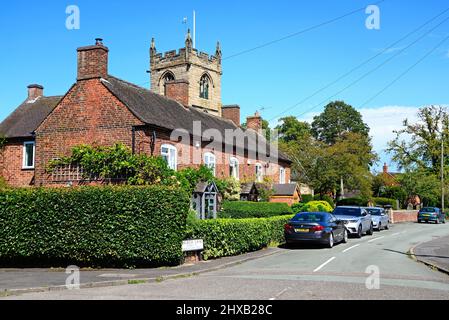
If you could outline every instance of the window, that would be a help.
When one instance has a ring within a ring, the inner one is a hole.
[[[232,177],[236,179],[237,180],[239,180],[239,163],[237,158],[231,157],[230,160],[230,177]]]
[[[206,153],[204,156],[204,162],[205,166],[209,168],[212,172],[215,177],[216,171],[216,158],[214,154],[210,153]]]
[[[23,169],[34,169],[35,153],[35,143],[33,142],[25,142],[23,146]]]
[[[165,144],[166,145],[162,145],[161,150],[161,154],[163,158],[167,163],[170,169],[177,170],[177,150],[174,146]]]
[[[200,82],[200,98],[207,99],[209,99],[209,92],[210,80],[208,76],[209,75],[204,74],[201,79]]]
[[[286,172],[285,168],[281,167],[280,168],[280,172],[279,183],[281,184],[285,184],[286,182]]]
[[[256,182],[263,182],[263,168],[262,164],[257,163],[255,167],[256,173]]]

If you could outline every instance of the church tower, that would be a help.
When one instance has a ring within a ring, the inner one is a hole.
[[[150,54],[151,90],[156,93],[172,98],[190,107],[194,107],[217,116],[221,116],[222,112],[221,89],[222,63],[222,56],[220,44],[217,43],[215,55],[210,56],[206,53],[197,51],[193,46],[191,35],[189,29],[185,42],[185,47],[176,52],[176,50],[170,51],[163,54],[157,52],[154,39],[152,39]]]

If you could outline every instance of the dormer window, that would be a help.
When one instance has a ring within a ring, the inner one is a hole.
[[[207,99],[209,99],[209,92],[210,80],[208,76],[209,75],[204,74],[201,79],[200,82],[200,98]]]

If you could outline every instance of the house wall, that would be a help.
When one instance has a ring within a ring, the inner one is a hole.
[[[0,153],[0,174],[6,181],[10,186],[17,187],[24,187],[33,185],[34,181],[34,169],[23,169],[23,143],[26,141],[32,141],[32,139],[29,140],[20,140],[13,142],[8,142]]]

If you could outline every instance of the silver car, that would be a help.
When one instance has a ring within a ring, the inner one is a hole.
[[[343,221],[349,234],[355,235],[360,239],[365,233],[372,236],[374,228],[371,216],[368,211],[364,208],[358,207],[340,206],[335,209],[333,213],[336,218]]]
[[[384,230],[388,230],[389,228],[389,217],[385,210],[386,209],[375,207],[368,207],[370,208],[365,208],[369,213],[371,216],[373,224],[374,229],[378,231]]]

